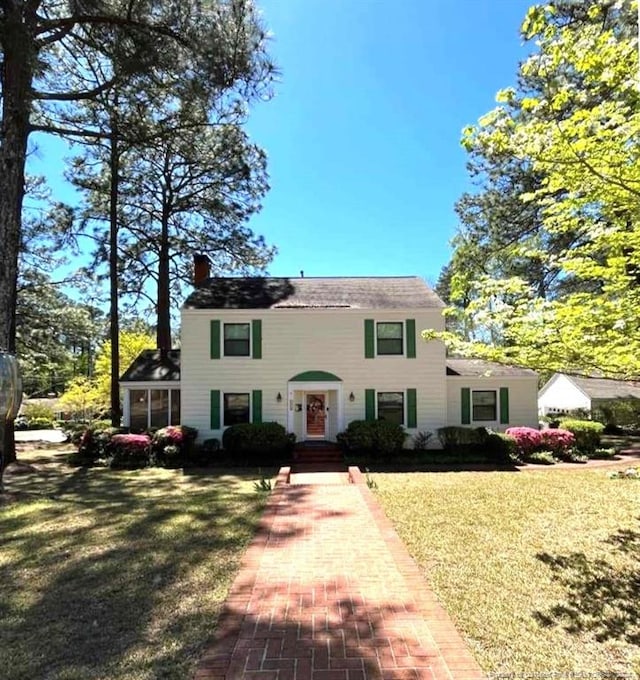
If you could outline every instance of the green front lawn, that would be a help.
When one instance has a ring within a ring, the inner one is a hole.
[[[15,501],[0,506],[0,674],[4,680],[46,678],[50,680],[128,680],[190,677],[203,647],[213,633],[218,612],[237,569],[242,552],[255,530],[266,495],[254,492],[255,475],[220,474],[185,476],[178,470],[151,469],[127,472],[67,467],[56,453],[32,452],[41,474],[12,476],[5,481]],[[29,463],[29,455],[21,454],[20,459]]]
[[[486,671],[497,673],[603,673],[631,674],[640,669],[640,481],[608,479],[608,470],[575,470],[526,472],[371,474],[378,487],[375,492],[391,520]]]

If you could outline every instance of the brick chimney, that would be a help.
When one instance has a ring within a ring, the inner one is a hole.
[[[200,287],[210,276],[210,263],[209,259],[206,255],[196,254],[194,257],[194,287]]]

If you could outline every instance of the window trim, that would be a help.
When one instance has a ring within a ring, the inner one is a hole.
[[[388,393],[401,394],[402,396],[402,422],[399,424],[406,429],[408,417],[407,408],[407,393],[406,389],[384,389],[375,391],[375,416],[376,420],[380,420],[379,409],[379,395]]]
[[[498,389],[471,389],[470,402],[470,409],[471,423],[497,423],[499,419],[499,410],[500,406]],[[493,406],[494,410],[494,418],[479,419],[475,417],[475,412],[474,395],[477,393],[493,393],[494,397],[494,402]]]
[[[230,359],[251,359],[253,356],[253,336],[252,321],[230,321],[228,322],[222,321],[221,344],[221,356]],[[227,326],[233,326],[237,326],[241,325],[248,326],[248,350],[247,354],[226,354],[226,343],[225,330]]]
[[[239,423],[227,424],[225,416],[226,414],[226,397],[229,395],[239,396],[237,395],[246,395],[248,399],[248,419],[246,423],[253,423],[253,413],[252,392],[249,390],[248,392],[234,391],[221,391],[221,430],[230,427],[234,424],[242,424]]]
[[[374,330],[375,352],[375,357],[395,357],[406,356],[406,322],[402,320],[384,321],[380,321],[376,320]],[[379,326],[383,324],[388,325],[399,325],[401,330],[401,351],[398,353],[380,353],[378,347],[379,340],[378,331]]]

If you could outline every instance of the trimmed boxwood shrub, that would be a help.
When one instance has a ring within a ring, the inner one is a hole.
[[[277,422],[267,422],[265,423],[243,423],[230,426],[223,432],[222,443],[225,452],[237,459],[243,459],[248,463],[273,463],[291,454],[295,441],[295,434],[287,433],[285,428]]]
[[[517,447],[515,438],[507,434],[501,433],[489,433],[481,446],[487,458],[499,462],[509,463],[517,458]]]
[[[402,426],[383,420],[370,421],[360,420],[351,421],[345,431],[337,435],[337,442],[346,453],[371,456],[373,458],[392,456],[402,450],[405,439],[407,435]]]
[[[575,445],[579,452],[590,457],[601,445],[601,436],[604,429],[604,425],[598,422],[572,419],[565,419],[560,422],[560,428],[567,430],[573,434],[575,438]]]
[[[478,454],[479,447],[486,439],[489,434],[486,428],[471,428],[460,426],[446,426],[437,430],[437,435],[443,449],[446,453],[459,455]]]

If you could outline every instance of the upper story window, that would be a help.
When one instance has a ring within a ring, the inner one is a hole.
[[[376,326],[377,355],[403,355],[403,322],[378,322]]]
[[[224,356],[250,356],[250,323],[224,323]]]
[[[472,417],[473,421],[497,421],[497,394],[495,390],[472,390]]]

